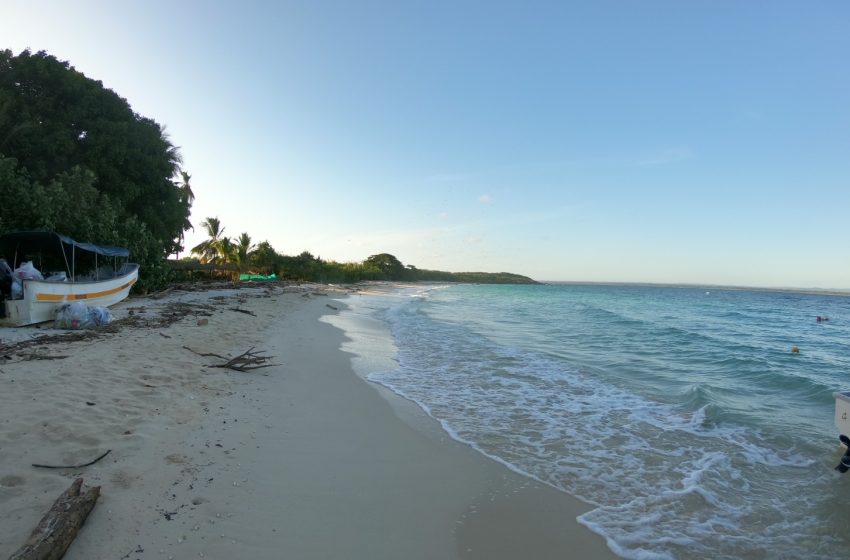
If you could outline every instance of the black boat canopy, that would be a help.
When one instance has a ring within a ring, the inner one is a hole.
[[[73,250],[74,248],[108,257],[129,257],[128,249],[119,247],[78,242],[68,237],[54,232],[38,231],[31,232],[11,232],[0,236],[0,256],[4,255],[9,259],[15,254],[48,253],[67,258],[66,250]]]

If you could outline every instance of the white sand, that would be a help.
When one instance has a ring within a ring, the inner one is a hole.
[[[402,415],[350,369],[350,356],[339,350],[343,333],[317,319],[339,304],[324,297],[264,289],[175,294],[164,300],[134,299],[120,304],[117,316],[144,305],[144,317],[181,300],[214,305],[210,317],[190,316],[166,328],[129,328],[91,340],[37,346],[23,352],[68,357],[60,360],[0,361],[0,557],[6,557],[21,545],[55,499],[77,475],[102,488],[100,500],[66,556],[71,560],[109,558],[395,559],[506,558],[612,558],[602,540],[574,521],[587,507],[564,494],[520,476],[447,437],[423,412],[412,422],[408,411]],[[219,360],[196,356],[182,347],[232,356],[255,346],[273,356],[277,366],[246,373],[207,367]],[[81,464],[108,450],[112,453],[94,465],[79,469],[47,470],[30,464]],[[235,307],[253,311],[256,317],[230,310]]]

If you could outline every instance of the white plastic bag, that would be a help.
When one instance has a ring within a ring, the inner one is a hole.
[[[16,277],[12,280],[11,290],[11,294],[10,292],[11,299],[23,299],[23,292],[22,281]]]
[[[98,326],[108,324],[114,320],[114,317],[108,308],[100,306],[102,307],[89,307],[88,310],[89,315],[93,322]]]
[[[26,261],[21,263],[19,267],[14,270],[12,274],[13,277],[11,289],[11,299],[19,299],[23,298],[23,280],[32,279],[43,280],[42,274],[34,266],[31,261]]]
[[[31,261],[26,261],[21,263],[19,267],[13,272],[13,276],[19,280],[32,279],[43,280],[43,277],[40,271],[35,268]]]

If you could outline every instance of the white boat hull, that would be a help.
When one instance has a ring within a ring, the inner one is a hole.
[[[55,310],[65,303],[81,301],[90,306],[108,307],[125,299],[138,279],[139,266],[135,264],[128,264],[126,274],[105,280],[85,282],[50,282],[42,280],[23,280],[23,299],[7,300],[3,302],[6,309],[5,317],[0,319],[0,326],[9,327],[22,326],[54,320]]]

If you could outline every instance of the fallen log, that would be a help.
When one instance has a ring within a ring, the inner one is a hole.
[[[64,493],[60,495],[32,532],[27,542],[11,556],[8,560],[59,560],[73,541],[95,504],[99,496],[100,486],[92,487],[81,494],[82,478],[77,478]]]

